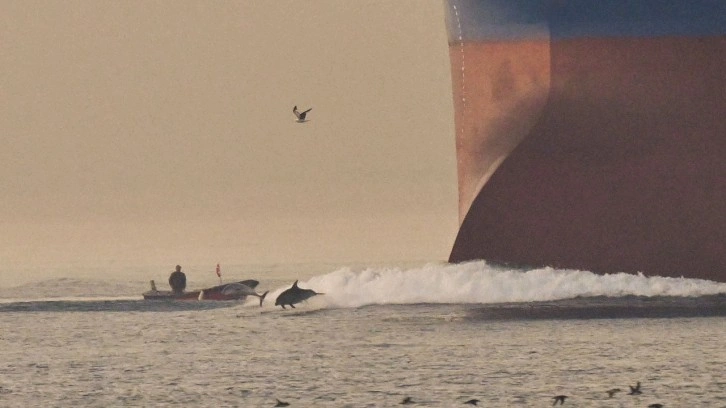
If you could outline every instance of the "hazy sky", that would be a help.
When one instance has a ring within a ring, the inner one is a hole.
[[[0,4],[0,189],[0,267],[62,263],[121,262],[170,264],[204,262],[247,263],[329,261],[444,260],[449,254],[457,228],[456,160],[449,63],[443,5],[439,0],[175,1],[4,1]],[[307,124],[295,123],[291,110],[293,106],[312,107]]]

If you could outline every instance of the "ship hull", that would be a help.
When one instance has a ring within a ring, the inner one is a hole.
[[[587,270],[599,273],[625,272],[726,281],[726,97],[726,3],[709,1],[674,1],[657,3],[611,2],[451,0],[447,3],[458,164],[460,228],[449,259],[452,263],[478,259],[520,266],[546,266]]]

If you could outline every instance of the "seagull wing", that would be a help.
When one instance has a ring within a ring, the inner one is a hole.
[[[313,109],[311,108],[299,113],[298,118],[300,120],[305,120],[307,113]]]

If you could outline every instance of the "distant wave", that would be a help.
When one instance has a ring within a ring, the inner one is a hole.
[[[128,301],[138,301],[144,298],[140,295],[135,296],[62,296],[39,298],[32,298],[28,297],[18,298],[14,298],[10,297],[6,298],[0,298],[0,305],[4,304],[17,303],[42,302],[64,302],[68,303],[77,302],[105,302]]]
[[[0,302],[8,302],[24,300],[108,300],[141,299],[141,293],[147,289],[143,282],[133,282],[106,280],[67,278],[55,278],[8,288],[0,288]]]
[[[437,303],[483,304],[513,302],[547,301],[579,297],[668,296],[693,297],[726,293],[726,283],[682,278],[651,277],[624,273],[600,275],[585,271],[544,268],[526,270],[497,267],[480,261],[460,264],[429,264],[419,268],[408,269],[390,268],[369,268],[356,271],[347,267],[299,283],[300,287],[313,289],[326,294],[309,301],[324,307],[357,307],[376,304],[402,304]],[[267,298],[274,300],[286,287],[272,291]]]

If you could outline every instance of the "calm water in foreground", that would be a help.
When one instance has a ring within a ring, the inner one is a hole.
[[[200,406],[273,407],[277,398],[289,402],[291,407],[397,407],[404,397],[410,396],[418,407],[455,407],[474,397],[485,407],[549,407],[557,394],[569,395],[564,407],[643,407],[660,402],[666,407],[726,407],[726,317],[660,318],[494,320],[482,318],[478,303],[453,303],[371,304],[341,307],[330,306],[331,292],[285,312],[267,302],[263,308],[255,307],[256,298],[245,304],[223,302],[159,303],[122,299],[7,301],[0,305],[0,407],[143,406]],[[309,280],[330,292],[341,276]],[[372,280],[387,280],[392,286],[390,275],[407,271],[379,271]],[[627,395],[628,385],[642,382],[642,396]],[[278,283],[261,280],[260,289],[274,289],[269,296],[274,300]],[[624,390],[610,399],[605,392],[612,387]],[[434,280],[439,272],[417,271]],[[346,271],[337,274],[360,277],[362,273]],[[470,283],[481,277],[469,275]],[[338,283],[341,292],[348,283]]]

